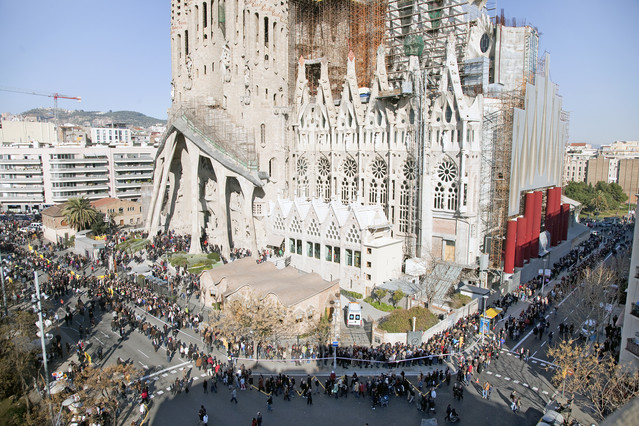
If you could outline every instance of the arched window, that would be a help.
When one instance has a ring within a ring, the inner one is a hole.
[[[321,157],[317,165],[318,176],[317,179],[317,196],[322,199],[326,202],[330,202],[330,195],[331,169],[329,160],[325,157]]]
[[[357,164],[353,158],[347,158],[344,162],[342,171],[344,176],[342,182],[341,200],[343,204],[347,204],[351,202],[356,201],[358,176],[357,169]]]
[[[387,183],[386,181],[388,173],[388,169],[384,159],[379,158],[374,160],[371,166],[371,173],[373,177],[370,182],[369,187],[369,202],[372,204],[381,204],[385,209],[387,201]]]
[[[299,157],[296,164],[297,186],[297,196],[304,198],[308,197],[308,161],[303,157]]]
[[[266,146],[265,136],[265,125],[263,122],[260,127],[260,136],[261,146],[264,147]]]
[[[415,212],[412,208],[413,200],[413,190],[417,172],[416,168],[416,164],[414,160],[410,159],[405,162],[403,167],[404,179],[400,188],[399,223],[399,232],[406,233],[412,232],[414,220]]]
[[[457,185],[458,173],[457,167],[453,161],[449,159],[445,159],[437,165],[436,174],[437,183],[434,189],[434,208],[439,209],[453,211],[457,210],[458,206],[458,199],[459,189]]]

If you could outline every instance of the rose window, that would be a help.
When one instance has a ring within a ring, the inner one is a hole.
[[[372,167],[372,172],[373,176],[377,179],[383,179],[386,177],[387,173],[387,167],[384,161],[380,159],[378,159],[373,162]]]
[[[301,176],[306,175],[308,168],[308,163],[306,159],[304,158],[299,158],[297,161],[297,174]]]
[[[357,166],[354,160],[352,159],[347,159],[344,164],[344,173],[346,176],[350,178],[354,177],[357,173]]]
[[[409,160],[405,162],[403,169],[404,174],[407,179],[414,180],[416,176],[416,164],[413,160]]]
[[[318,172],[321,176],[325,177],[329,175],[330,171],[330,165],[328,159],[322,157],[319,161],[318,168]]]
[[[457,172],[455,164],[448,160],[446,160],[439,164],[437,171],[438,176],[441,181],[446,183],[451,182],[457,177]]]

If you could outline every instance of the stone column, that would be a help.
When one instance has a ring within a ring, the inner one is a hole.
[[[222,247],[221,253],[228,259],[230,252],[229,225],[228,209],[226,195],[227,176],[226,169],[215,162],[212,162],[213,167],[217,181],[218,188],[217,192],[218,196],[218,206],[220,210],[219,225],[220,223],[223,229],[222,236],[222,240],[219,245]]]
[[[176,131],[170,136],[170,142],[165,147],[164,152],[168,154],[164,156],[164,161],[162,173],[159,179],[156,179],[156,184],[159,180],[159,187],[154,190],[151,206],[149,210],[149,222],[150,220],[149,232],[150,236],[154,236],[157,232],[162,206],[166,192],[166,187],[168,175],[170,170],[170,166],[174,156],[177,143],[176,142]]]
[[[193,142],[189,141],[188,144],[189,152],[191,192],[190,200],[191,208],[191,222],[192,226],[191,235],[191,243],[189,253],[194,254],[201,253],[202,251],[200,240],[201,235],[200,216],[200,206],[201,208],[200,195],[199,162],[200,158],[199,150]]]
[[[255,229],[253,217],[253,212],[252,205],[253,201],[254,185],[242,177],[238,177],[243,197],[243,204],[242,208],[244,219],[249,226],[249,231],[251,234],[251,245],[250,249],[254,255],[256,254],[258,249],[257,245]]]

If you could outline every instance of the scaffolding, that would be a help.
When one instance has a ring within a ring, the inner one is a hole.
[[[429,81],[429,87],[436,88],[438,80],[441,76],[441,69],[446,59],[446,48],[449,37],[454,38],[458,63],[462,63],[468,36],[467,10],[463,7],[469,3],[465,0],[388,0],[388,10],[386,16],[386,33],[385,42],[387,49],[387,70],[390,80],[399,82],[408,67],[408,57],[405,53],[404,42],[414,37],[421,37],[425,45],[420,60],[420,68],[428,71]]]
[[[355,57],[358,85],[369,86],[374,75],[376,62],[375,58],[377,47],[383,43],[385,26],[386,0],[365,0],[361,1],[347,0],[295,0],[290,2],[289,23],[289,92],[292,102],[298,62],[301,55],[307,62],[306,74],[311,94],[315,96],[320,75],[320,60],[324,58],[328,60],[328,75],[332,93],[336,99],[340,96],[346,71],[346,62],[349,52],[353,51]]]
[[[483,251],[489,254],[490,267],[494,269],[501,269],[502,256],[505,240],[508,215],[508,203],[510,188],[510,175],[512,151],[513,121],[515,108],[523,108],[525,91],[525,85],[522,85],[522,89],[509,92],[503,92],[496,94],[487,94],[487,98],[497,99],[498,105],[496,109],[489,113],[484,115],[483,124],[484,140],[490,144],[491,149],[483,151],[483,166],[489,167],[491,180],[489,201],[486,205],[487,210],[484,234],[486,238]]]

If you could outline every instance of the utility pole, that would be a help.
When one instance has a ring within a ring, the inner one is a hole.
[[[5,285],[4,276],[4,270],[2,258],[1,247],[0,248],[0,279],[2,288],[3,300],[3,301],[5,316],[8,317],[8,307],[7,302]]]
[[[34,270],[34,275],[37,299],[37,305],[39,322],[39,326],[41,345],[42,349],[43,363],[45,375],[45,383],[49,409],[51,418],[54,426],[55,426],[55,421],[53,413],[53,409],[51,403],[50,385],[49,381],[48,364],[47,359],[45,338],[43,318],[42,314],[41,295],[40,289],[39,285],[38,274],[37,270]]]

